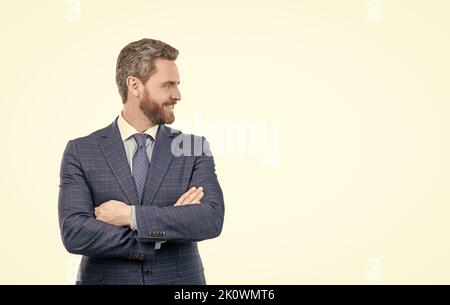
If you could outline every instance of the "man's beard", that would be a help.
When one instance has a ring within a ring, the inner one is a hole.
[[[145,90],[143,99],[140,104],[140,108],[146,116],[151,122],[156,125],[165,124],[170,124],[174,122],[175,118],[172,110],[164,109],[166,105],[173,105],[177,102],[167,102],[162,105],[160,105],[150,97],[149,92]]]

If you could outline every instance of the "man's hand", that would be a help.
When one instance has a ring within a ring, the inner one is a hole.
[[[113,225],[120,226],[130,226],[131,222],[131,206],[119,201],[111,200],[106,202],[95,208],[95,215],[96,219]]]
[[[119,201],[111,200],[106,202],[95,208],[95,215],[96,219],[113,225],[120,226],[130,226],[131,222],[131,206]],[[192,204],[199,204],[204,195],[202,187],[192,187],[180,197],[174,205],[174,206],[178,206]]]
[[[203,191],[203,187],[193,187],[190,189],[181,196],[180,197],[174,205],[174,206],[178,206],[190,204],[201,204],[200,200],[202,199],[204,195]]]

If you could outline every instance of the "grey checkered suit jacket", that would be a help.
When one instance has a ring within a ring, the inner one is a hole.
[[[58,208],[60,229],[64,246],[71,253],[82,255],[79,273],[79,284],[206,284],[203,266],[196,242],[217,237],[221,233],[224,216],[224,204],[222,191],[217,179],[214,161],[205,138],[186,134],[163,125],[159,126],[143,196],[142,203],[138,202],[137,192],[120,135],[116,119],[112,124],[85,137],[69,141],[63,155],[60,174],[60,187]],[[94,208],[109,200],[118,200],[135,206],[137,226],[135,232],[127,227],[118,227],[96,220],[94,216]],[[174,202],[192,186],[204,186],[204,196],[201,204],[174,207]],[[166,241],[159,250],[155,250],[155,241]]]

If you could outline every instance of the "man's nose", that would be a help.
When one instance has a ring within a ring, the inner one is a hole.
[[[181,100],[181,95],[179,90],[178,89],[177,87],[172,94],[171,97],[171,98],[177,101]]]

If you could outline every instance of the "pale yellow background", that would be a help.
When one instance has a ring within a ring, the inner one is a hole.
[[[193,126],[198,119],[222,125],[267,122],[278,139],[270,144],[279,152],[278,161],[269,166],[263,164],[262,149],[251,155],[224,154],[216,156],[217,172],[225,195],[226,211],[223,234],[217,239],[199,243],[209,284],[382,283],[450,283],[449,205],[450,193],[450,149],[449,140],[450,2],[445,0],[422,1],[402,0],[382,1],[381,17],[371,22],[370,7],[366,0],[188,1],[81,1],[80,20],[74,20],[69,0],[10,1],[0,0],[1,59],[1,140],[0,283],[72,284],[79,257],[68,254],[61,244],[57,218],[57,199],[61,156],[68,140],[84,135],[110,124],[122,107],[114,79],[116,58],[121,48],[130,42],[145,37],[160,39],[178,48],[182,99],[176,109],[177,123],[185,122],[185,132],[195,132]],[[216,137],[210,136],[213,151]]]

